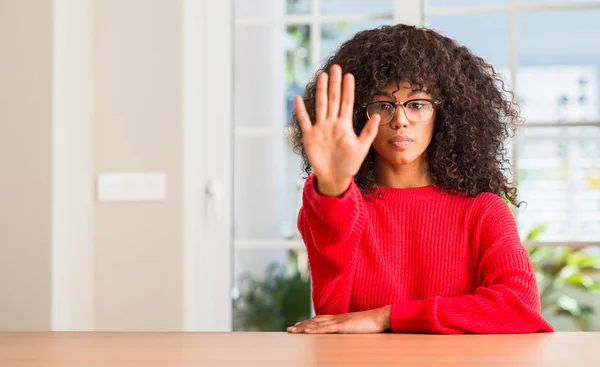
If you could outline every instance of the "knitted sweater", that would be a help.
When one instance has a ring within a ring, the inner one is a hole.
[[[521,243],[514,218],[507,204],[495,194],[483,193],[474,198],[449,193],[434,185],[417,188],[402,189],[378,187],[381,196],[363,195],[354,182],[340,197],[327,197],[317,192],[314,174],[306,182],[303,194],[303,205],[299,213],[298,226],[307,248],[313,284],[313,299],[316,314],[337,314],[368,310],[391,305],[391,327],[393,332],[422,333],[528,333],[554,330],[540,314],[540,300],[534,271],[526,250]]]

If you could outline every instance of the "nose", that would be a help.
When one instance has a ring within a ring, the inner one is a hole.
[[[395,114],[391,122],[390,123],[392,128],[395,129],[406,128],[409,126],[409,122],[407,118],[406,113],[402,105],[398,105],[396,109]]]

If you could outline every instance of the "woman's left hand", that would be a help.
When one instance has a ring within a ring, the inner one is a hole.
[[[303,333],[312,334],[337,333],[354,333],[358,334],[375,333],[380,333],[390,328],[390,316],[391,306],[384,307],[367,311],[349,313],[337,315],[319,315],[307,320],[302,321],[286,330],[290,333],[299,334]]]

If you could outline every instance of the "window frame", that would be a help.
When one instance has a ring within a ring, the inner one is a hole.
[[[517,94],[517,71],[519,67],[518,50],[517,15],[524,12],[542,11],[600,9],[600,3],[547,4],[527,5],[519,4],[517,0],[507,0],[506,5],[494,6],[485,5],[467,6],[439,6],[431,7],[428,0],[394,0],[394,10],[392,14],[384,14],[380,13],[352,15],[336,14],[320,14],[321,0],[311,0],[311,13],[304,15],[284,15],[276,18],[256,17],[234,18],[234,27],[240,24],[310,25],[310,50],[312,71],[315,72],[320,66],[320,58],[321,48],[321,31],[322,25],[328,23],[369,21],[387,19],[392,19],[393,24],[401,23],[422,26],[427,24],[427,17],[434,15],[453,15],[495,13],[509,13],[509,66],[512,90]],[[237,238],[233,237],[233,248],[247,248],[298,249],[305,248],[302,239],[253,238]],[[233,136],[268,136],[274,139],[280,137],[283,132],[283,128],[262,127],[239,127],[233,126]],[[535,129],[547,127],[600,127],[600,121],[593,122],[569,123],[533,122],[523,125],[520,129]],[[549,242],[545,241],[524,241],[525,246],[557,246],[566,245],[570,247],[579,248],[592,245],[600,246],[600,240],[592,242],[566,241]],[[518,145],[515,140],[512,146],[511,164],[513,172],[517,172],[517,165],[519,156]],[[514,213],[518,224],[518,213],[515,209]]]

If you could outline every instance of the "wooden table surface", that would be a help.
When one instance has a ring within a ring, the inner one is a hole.
[[[126,366],[130,367],[229,366],[430,366],[452,365],[457,366],[600,366],[600,333],[561,333],[514,335],[469,335],[453,336],[390,334],[366,335],[292,335],[284,333],[45,333],[10,333],[0,333],[0,366],[5,367],[69,367]]]

